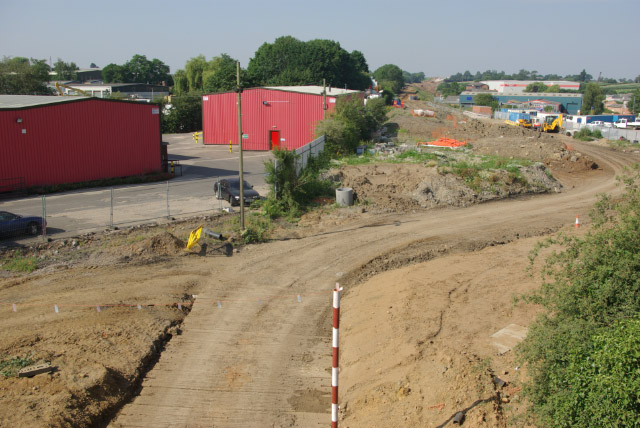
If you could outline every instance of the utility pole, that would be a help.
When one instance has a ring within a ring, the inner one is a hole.
[[[244,231],[245,227],[244,210],[244,192],[243,169],[243,160],[242,137],[241,108],[241,97],[242,89],[240,83],[240,63],[238,60],[237,65],[237,86],[236,90],[237,94],[238,123],[238,133],[239,155],[239,169],[240,191],[240,211],[241,227],[241,231]]]
[[[326,112],[327,108],[326,99],[326,80],[327,79],[323,78],[323,107],[322,105],[323,111],[323,121],[326,117]]]

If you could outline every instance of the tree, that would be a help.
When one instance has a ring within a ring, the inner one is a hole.
[[[255,52],[254,57],[250,59],[247,69],[249,77],[256,85],[301,85],[320,84],[324,78],[328,85],[362,90],[370,87],[370,81],[365,70],[369,69],[361,52],[357,51],[350,53],[343,49],[338,42],[329,40],[319,39],[304,42],[290,36],[285,36],[276,39],[273,43],[265,43]]]
[[[51,95],[52,91],[47,85],[50,69],[45,60],[30,59],[22,57],[4,57],[0,63],[0,94],[42,95]]]
[[[640,83],[640,75],[638,75],[634,80],[635,83]]]
[[[479,94],[474,96],[473,98],[474,105],[483,106],[490,106],[495,111],[499,106],[498,100],[490,94]]]
[[[360,98],[355,97],[351,99],[342,98],[338,99],[335,110],[330,116],[319,122],[316,128],[316,136],[326,135],[325,152],[332,157],[352,154],[361,141],[370,139],[372,132],[378,129],[387,119],[385,102],[381,99],[369,99],[365,106]]]
[[[202,91],[203,83],[203,74],[207,67],[207,63],[206,59],[204,55],[199,55],[188,60],[185,66],[185,74],[188,84],[189,91]]]
[[[170,84],[172,80],[169,73],[170,68],[158,59],[148,60],[145,55],[136,54],[129,61],[122,65],[112,64],[105,66],[102,70],[103,79],[105,83],[129,83],[164,84]]]
[[[200,93],[194,93],[181,96],[172,97],[170,105],[161,100],[156,100],[162,107],[163,113],[161,123],[162,133],[181,133],[198,131],[202,129],[202,101]]]
[[[355,50],[351,52],[351,60],[353,63],[356,70],[363,73],[369,73],[369,68],[366,60],[362,52],[358,51],[359,50]]]
[[[189,86],[185,71],[183,70],[178,70],[173,77],[174,84],[173,91],[176,95],[180,95],[185,94],[189,91]]]
[[[155,58],[150,61],[143,55],[135,54],[129,62],[123,64],[131,81],[126,83],[136,83],[159,84],[170,81],[169,72],[169,66],[166,65],[161,61]]]
[[[441,93],[443,97],[454,96],[458,95],[466,89],[466,85],[461,83],[455,82],[444,82],[438,85],[437,90]]]
[[[76,80],[77,76],[76,72],[78,68],[76,64],[73,62],[68,63],[63,61],[62,59],[58,58],[54,64],[53,69],[56,73],[56,80]]]
[[[237,85],[237,61],[226,54],[222,54],[221,56],[213,58],[207,65],[207,67],[203,74],[203,91],[207,93],[228,91],[234,89]],[[241,84],[246,87],[246,71],[241,70]]]
[[[631,100],[628,102],[627,107],[633,114],[640,114],[640,88],[634,91],[631,96]]]
[[[424,72],[412,73],[405,71],[403,71],[403,78],[406,83],[418,83],[422,82],[425,78],[425,76]]]
[[[561,89],[559,85],[552,85],[548,87],[547,87],[545,91],[545,92],[552,93],[558,93],[562,90]]]
[[[579,81],[582,82],[586,82],[592,80],[592,76],[588,74],[587,73],[585,69],[583,69],[581,73],[579,75]]]
[[[106,83],[124,83],[129,80],[129,76],[127,74],[127,70],[123,66],[111,63],[104,67],[103,66],[102,73],[103,81]]]
[[[547,90],[547,86],[544,83],[540,82],[533,82],[526,87],[524,92],[531,92],[535,93],[540,92],[544,92]]]
[[[591,112],[591,114],[602,114],[604,110],[604,101],[605,97],[599,84],[594,82],[591,82],[586,84],[585,92],[584,92],[581,112]]]
[[[99,68],[96,64],[92,62],[93,63],[91,63],[89,68]]]
[[[373,76],[379,83],[384,89],[385,85],[395,93],[397,93],[401,90],[404,85],[404,79],[402,70],[397,66],[393,64],[385,64],[374,71]]]

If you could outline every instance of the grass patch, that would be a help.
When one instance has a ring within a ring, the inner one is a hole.
[[[34,271],[38,268],[38,265],[36,256],[27,256],[17,253],[13,253],[5,256],[1,259],[0,269],[18,273],[30,273]]]
[[[528,184],[520,170],[521,167],[530,166],[533,162],[523,159],[512,159],[495,156],[481,156],[474,162],[473,160],[465,161],[456,161],[448,164],[442,172],[449,172],[462,178],[469,187],[475,191],[482,191],[482,185],[485,180],[495,185],[502,183],[506,185],[514,184],[518,182],[523,185]],[[506,177],[500,177],[495,171],[507,171]]]
[[[250,213],[245,219],[245,229],[239,233],[243,244],[262,243],[267,241],[270,231],[274,227],[269,217],[261,215],[257,213]],[[235,216],[238,221],[238,228],[239,226],[239,216]]]
[[[7,377],[16,377],[19,370],[23,368],[34,364],[34,361],[29,357],[23,357],[25,358],[17,357],[7,358],[0,361],[0,375]]]
[[[625,139],[619,139],[617,140],[609,140],[609,145],[614,148],[628,148],[632,147],[632,143],[629,140]]]

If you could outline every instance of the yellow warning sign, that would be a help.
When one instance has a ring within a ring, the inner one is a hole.
[[[202,231],[203,226],[202,225],[197,229],[193,230],[190,234],[186,249],[187,248],[188,249],[192,248],[195,244],[197,244],[200,238]]]

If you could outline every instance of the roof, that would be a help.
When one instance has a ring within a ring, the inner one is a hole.
[[[0,95],[0,110],[6,110],[25,109],[42,106],[66,103],[71,102],[79,102],[93,100],[93,101],[111,103],[126,103],[136,105],[148,105],[148,104],[135,101],[127,100],[108,99],[84,96],[43,96],[21,95]]]
[[[61,103],[85,99],[89,99],[89,97],[83,96],[44,96],[22,95],[0,95],[0,109],[22,108],[43,105]]]
[[[583,94],[577,93],[539,93],[530,93],[525,92],[516,94],[512,93],[507,94],[495,93],[489,93],[496,97],[534,97],[537,99],[538,97],[549,98],[559,97],[566,98],[582,98]],[[472,95],[487,94],[487,92],[469,91],[464,91],[459,95]]]
[[[166,86],[143,83],[68,83],[67,85],[71,87],[78,88],[102,88],[106,89],[113,88],[119,88],[133,86],[138,86],[155,87],[153,88],[160,87],[165,88],[168,92],[170,87]]]
[[[294,92],[317,95],[322,95],[324,87],[320,86],[271,86],[267,87],[263,87],[266,89],[279,90],[283,91]],[[340,88],[331,87],[327,87],[327,96],[336,96],[349,94],[353,94],[361,92],[357,90],[352,90]]]

